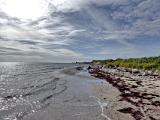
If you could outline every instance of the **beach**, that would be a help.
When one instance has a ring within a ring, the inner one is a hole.
[[[133,69],[117,68],[95,68],[91,70],[90,71],[91,75],[98,78],[103,79],[109,83],[110,83],[111,87],[111,88],[108,87],[96,86],[96,89],[101,96],[101,98],[105,99],[110,102],[108,104],[106,112],[109,117],[114,120],[125,120],[123,119],[132,120],[160,120],[160,81],[160,77],[159,75],[154,73],[141,71]]]
[[[123,69],[111,68],[100,69],[94,68],[87,70],[89,64],[62,64],[40,63],[1,63],[0,68],[0,119],[3,120],[160,120],[160,106],[159,102],[160,98],[159,87],[160,85],[159,80],[159,76],[151,75],[141,75],[141,72],[128,72]]]

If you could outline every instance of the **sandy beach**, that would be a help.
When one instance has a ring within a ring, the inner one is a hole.
[[[123,108],[127,105],[128,106],[133,106],[127,102],[123,101],[119,101],[120,92],[115,88],[112,85],[108,84],[110,85],[106,84],[102,84],[104,85],[97,85],[93,87],[95,88],[93,88],[95,92],[100,99],[102,99],[108,103],[106,107],[103,109],[105,109],[104,112],[110,119],[111,120],[135,120],[131,115],[122,113],[117,110]]]
[[[91,75],[98,78],[103,79],[109,83],[110,83],[110,85],[96,86],[95,88],[101,98],[102,99],[104,99],[109,102],[106,110],[106,113],[111,119],[116,120],[160,120],[160,79],[159,75],[151,74],[144,74],[144,72],[132,70],[132,71],[126,69],[118,68],[110,69],[112,68],[99,69],[95,68],[95,69],[90,70]]]

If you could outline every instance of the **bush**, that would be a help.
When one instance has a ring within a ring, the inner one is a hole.
[[[137,58],[123,59],[119,58],[115,60],[109,59],[111,60],[94,60],[93,63],[96,63],[109,66],[123,67],[128,68],[144,69],[145,70],[160,70],[160,56],[158,57],[151,57]]]

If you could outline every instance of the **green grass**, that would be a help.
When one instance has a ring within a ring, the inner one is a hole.
[[[118,67],[133,68],[147,70],[160,70],[160,56],[156,57],[150,57],[138,58],[122,59],[119,58],[115,60],[109,59],[111,60],[95,60],[91,61],[95,64],[99,64],[104,65],[111,67],[116,66],[114,67]]]

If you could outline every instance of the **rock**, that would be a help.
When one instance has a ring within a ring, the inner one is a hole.
[[[83,70],[83,67],[76,67],[76,70]]]
[[[117,111],[124,113],[133,113],[134,111],[134,109],[130,107],[126,108],[120,109]]]
[[[153,75],[154,72],[150,70],[151,71],[147,71],[149,75]]]
[[[142,76],[148,76],[149,75],[148,72],[142,72]]]
[[[152,102],[152,105],[159,106],[160,106],[160,101],[156,101]]]
[[[91,65],[90,67],[89,65],[87,69],[88,70],[92,69]]]
[[[140,72],[140,71],[136,69],[132,69],[132,73],[135,74],[141,73]]]
[[[154,72],[153,75],[154,76],[159,76],[159,73],[158,72]]]

